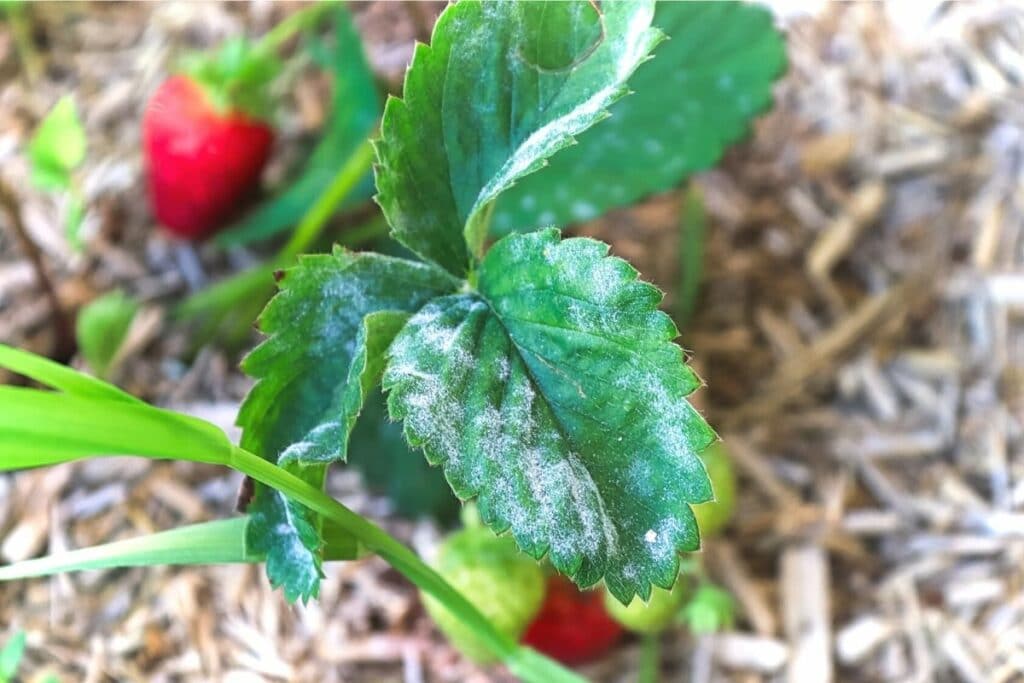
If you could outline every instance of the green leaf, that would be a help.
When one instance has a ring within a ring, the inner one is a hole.
[[[652,286],[637,280],[637,272],[623,260],[606,257],[607,245],[588,239],[561,240],[556,229],[502,239],[489,250],[479,270],[478,293],[461,293],[435,299],[412,317],[393,342],[383,380],[392,419],[403,419],[409,443],[423,448],[430,463],[442,465],[448,480],[461,499],[477,497],[482,520],[499,533],[509,529],[522,549],[538,559],[547,552],[555,568],[585,587],[604,579],[611,593],[627,604],[635,593],[648,600],[652,585],[670,588],[677,576],[680,551],[698,548],[698,531],[690,506],[712,498],[710,483],[697,454],[715,438],[711,429],[684,398],[701,384],[671,340],[679,334],[669,318],[657,309],[662,294]]]
[[[359,470],[367,489],[388,496],[396,514],[410,518],[432,517],[443,524],[451,524],[459,517],[460,503],[453,493],[440,468],[431,466],[420,454],[412,451],[403,437],[401,425],[388,420],[383,399],[378,390],[368,397],[350,438],[348,462]]]
[[[710,583],[704,583],[683,609],[681,613],[681,621],[687,625],[693,633],[698,635],[714,633],[732,627],[735,617],[735,601],[730,593]]]
[[[139,402],[128,402],[118,398],[108,399],[93,395],[72,395],[20,387],[0,386],[0,472],[54,464],[99,455],[134,455],[157,458],[186,459],[198,462],[224,463],[230,456],[232,445],[223,432],[207,422],[185,415],[152,407]]]
[[[273,111],[273,100],[269,92],[269,85],[281,71],[283,65],[276,55],[243,37],[235,37],[226,41],[211,53],[188,54],[182,61],[180,69],[202,88],[208,100],[221,112],[239,110],[257,119],[268,119]]]
[[[322,487],[328,463],[345,459],[348,436],[368,391],[380,376],[383,351],[408,315],[433,297],[452,291],[458,283],[440,270],[424,264],[371,254],[355,254],[337,249],[334,254],[305,256],[281,279],[281,290],[261,315],[260,328],[270,336],[245,359],[243,368],[258,380],[239,412],[243,448],[279,464],[316,487]],[[248,538],[253,550],[266,554],[268,575],[273,585],[283,587],[289,600],[315,596],[320,576],[320,519],[302,506],[291,504],[280,493],[259,485],[249,511],[253,518]]]
[[[245,530],[249,520],[245,516],[188,525],[127,539],[62,552],[0,567],[0,581],[39,577],[76,571],[167,565],[203,565],[263,562],[263,556],[250,554],[245,547]],[[340,534],[332,538],[331,551],[332,559],[353,559],[358,556],[358,545],[353,536]]]
[[[0,567],[0,581],[46,576],[73,571],[161,565],[184,565],[213,564],[257,561],[261,558],[247,557],[244,552],[243,534],[247,518],[240,517],[178,527],[174,529],[94,546],[65,551],[48,556],[24,561]]]
[[[381,105],[372,73],[363,52],[361,39],[347,10],[339,3],[334,11],[334,40],[330,45],[317,41],[312,47],[322,54],[320,62],[331,71],[333,88],[330,118],[316,146],[298,177],[276,196],[264,203],[218,236],[217,241],[225,245],[249,243],[270,237],[294,226],[306,211],[329,186],[336,173],[357,150],[372,130],[380,115]],[[369,173],[342,206],[347,206],[369,198],[372,193],[372,177]]]
[[[0,366],[58,390],[77,396],[126,402],[145,405],[142,401],[114,386],[74,370],[64,365],[38,355],[12,347],[0,344]]]
[[[121,347],[139,308],[138,302],[118,290],[104,295],[92,301],[79,312],[76,322],[76,337],[78,345],[89,366],[98,377],[105,378],[116,355]]]
[[[64,96],[38,126],[28,146],[28,152],[31,165],[31,178],[34,185],[45,190],[65,190],[71,186],[71,173],[84,159],[86,152],[86,139],[84,129],[79,119],[76,107],[71,96]]]
[[[771,105],[771,87],[786,65],[784,43],[767,8],[736,2],[659,2],[653,23],[669,37],[628,82],[635,93],[612,106],[610,119],[579,137],[579,144],[553,157],[549,167],[515,185],[496,205],[492,226],[497,235],[589,220],[612,208],[630,204],[643,196],[672,188],[687,175],[708,168],[720,158],[726,147],[746,135],[752,118]]]
[[[406,77],[402,99],[390,98],[386,105],[378,147],[377,198],[393,230],[394,237],[416,253],[458,275],[466,273],[469,261],[482,247],[491,202],[518,179],[541,168],[549,156],[572,143],[574,137],[606,116],[606,108],[625,93],[625,81],[659,40],[659,32],[650,28],[654,3],[641,1],[597,3],[479,2],[468,0],[448,6],[436,23],[430,46],[419,44]]]
[[[17,673],[24,655],[26,644],[26,631],[19,629],[11,636],[0,651],[0,682],[12,681]]]

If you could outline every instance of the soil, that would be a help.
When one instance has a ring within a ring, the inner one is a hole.
[[[1024,681],[1024,49],[1024,6],[1016,3],[915,3],[915,10],[865,3],[830,5],[784,18],[790,68],[776,88],[776,105],[716,168],[691,179],[707,210],[707,238],[699,298],[680,339],[707,385],[695,400],[723,438],[741,476],[736,521],[701,552],[712,577],[736,596],[738,621],[730,631],[697,639],[679,629],[663,636],[663,680],[817,683],[832,681]],[[120,287],[144,303],[113,377],[123,388],[154,403],[197,414],[229,429],[250,382],[238,369],[239,354],[208,343],[195,350],[191,333],[169,318],[170,307],[190,292],[262,260],[270,249],[181,246],[159,232],[146,205],[139,148],[139,112],[180,53],[241,34],[259,35],[295,7],[284,3],[149,3],[28,5],[33,53],[23,60],[8,23],[0,25],[0,182],[10,189],[63,310],[70,315],[100,294]],[[468,665],[435,632],[411,586],[378,559],[329,564],[319,601],[293,606],[271,590],[260,567],[164,568],[93,572],[0,586],[0,640],[21,627],[29,632],[24,681],[55,673],[64,681],[504,681],[508,673]],[[113,458],[0,477],[0,561],[12,561],[233,514],[240,478],[213,467]],[[73,93],[84,117],[91,149],[79,178],[89,206],[79,252],[62,235],[62,202],[27,183],[24,143],[41,117],[66,93]],[[680,238],[680,190],[572,229],[603,239],[667,292],[666,309],[677,309],[681,254],[700,246]],[[59,349],[53,310],[5,214],[0,217],[0,341],[48,355]],[[397,88],[415,39],[427,36],[439,3],[367,3],[353,7],[380,82]],[[277,182],[324,120],[329,85],[311,68],[299,68],[282,96],[281,143],[267,182]],[[356,473],[337,466],[330,476],[330,493],[424,551],[441,533],[433,522],[399,520],[385,500],[365,493]],[[584,675],[601,682],[634,680],[640,644],[628,640]]]

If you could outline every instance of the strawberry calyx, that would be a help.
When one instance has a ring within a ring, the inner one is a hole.
[[[220,114],[227,115],[240,112],[254,119],[266,121],[270,118],[273,108],[268,86],[282,71],[283,65],[274,52],[261,43],[255,43],[244,38],[235,38],[225,42],[216,50],[210,53],[197,53],[186,56],[181,63],[179,70],[200,88],[211,107]]]

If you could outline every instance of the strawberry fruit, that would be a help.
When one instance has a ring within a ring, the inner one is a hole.
[[[569,580],[554,574],[548,580],[546,598],[538,614],[525,633],[522,642],[555,659],[569,665],[581,664],[596,659],[608,651],[622,636],[622,627],[611,618],[605,608],[601,590],[579,591]]]
[[[737,484],[734,470],[726,448],[721,442],[715,442],[703,451],[700,456],[711,481],[715,499],[692,507],[702,538],[709,538],[718,534],[730,521],[735,510]]]
[[[171,77],[162,84],[148,103],[143,121],[143,142],[151,205],[158,220],[172,235],[189,240],[203,239],[225,225],[256,190],[274,140],[274,130],[268,122],[269,104],[265,88],[279,71],[279,63],[273,55],[242,40],[227,42],[213,57],[197,57],[186,62],[184,73]]]
[[[483,526],[466,528],[451,535],[441,544],[435,564],[438,573],[480,610],[498,630],[514,640],[518,639],[541,605],[544,598],[544,573],[536,561],[520,551],[510,536],[499,537]],[[495,661],[494,655],[459,618],[433,597],[424,593],[422,597],[425,608],[438,627],[461,653],[477,663],[486,664]]]
[[[609,593],[605,595],[605,605],[611,617],[628,630],[638,633],[659,633],[674,621],[689,591],[687,583],[683,577],[679,577],[671,590],[653,587],[649,600],[645,601],[636,595],[628,606],[621,603]]]

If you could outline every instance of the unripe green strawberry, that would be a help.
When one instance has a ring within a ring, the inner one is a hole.
[[[628,606],[621,603],[609,593],[605,593],[605,606],[610,615],[626,629],[639,633],[657,633],[673,622],[689,592],[689,584],[685,577],[680,576],[671,590],[653,587],[649,601],[645,603],[639,596],[634,597]]]
[[[511,537],[498,537],[486,527],[472,527],[454,533],[441,544],[434,568],[503,633],[516,642],[542,605],[545,591],[545,576],[537,562],[519,550]],[[427,594],[422,594],[424,606],[438,627],[455,647],[471,660],[483,664],[493,662],[496,658],[461,621],[442,604]]]
[[[716,442],[703,451],[700,455],[709,475],[716,500],[692,506],[702,538],[716,535],[730,520],[734,512],[736,489],[736,480],[732,465],[723,443]]]

